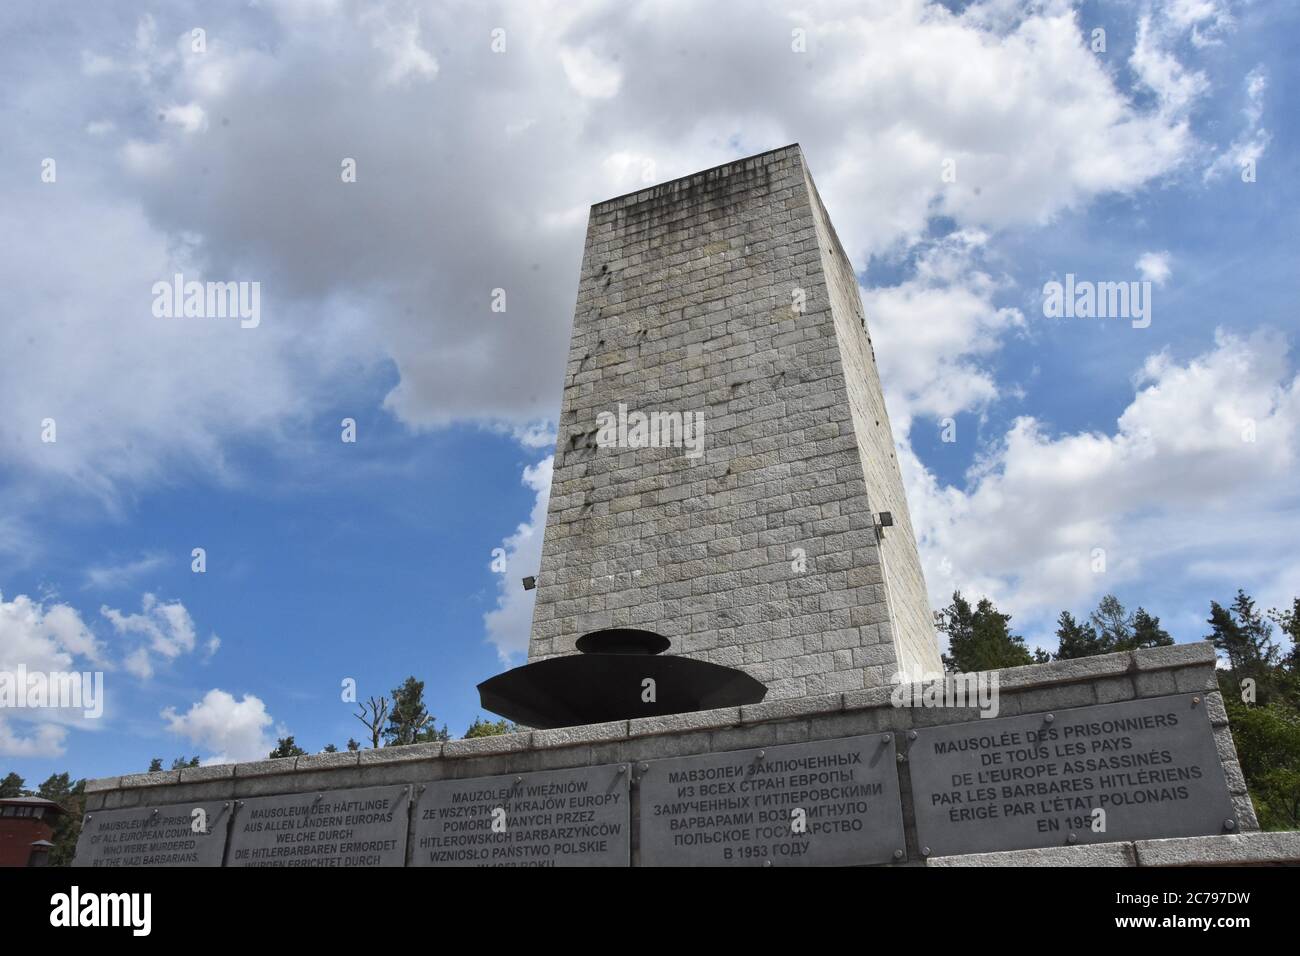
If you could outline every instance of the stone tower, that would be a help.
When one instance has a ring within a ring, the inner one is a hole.
[[[768,700],[850,691],[941,670],[932,619],[875,361],[855,275],[808,173],[800,147],[791,145],[600,203],[591,208],[572,334],[529,653],[530,662],[575,652],[576,639],[601,628],[632,627],[658,632],[673,641],[670,652],[739,668],[768,685]],[[702,432],[668,428],[668,423],[702,423]],[[878,527],[882,511],[892,515],[892,526]]]

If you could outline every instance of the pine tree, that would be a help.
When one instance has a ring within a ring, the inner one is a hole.
[[[988,598],[982,598],[973,610],[967,600],[954,591],[952,604],[941,612],[939,628],[949,636],[949,653],[943,656],[945,666],[948,671],[965,673],[1032,664],[1034,660],[1021,637],[1010,633],[1009,627],[1010,615],[1000,613]]]
[[[1058,619],[1058,627],[1056,633],[1058,640],[1058,649],[1054,657],[1057,660],[1075,659],[1105,653],[1105,648],[1102,640],[1092,625],[1079,623],[1068,611],[1062,611]]]
[[[1126,650],[1162,646],[1171,646],[1174,642],[1172,636],[1160,626],[1159,618],[1150,614],[1140,605],[1133,617],[1133,635],[1131,647],[1116,648]]]
[[[1105,653],[1132,648],[1134,620],[1115,595],[1107,594],[1100,601],[1097,609],[1090,614],[1090,621],[1100,640],[1102,649],[1099,653]]]
[[[24,779],[15,772],[9,772],[0,782],[0,798],[10,798],[25,795],[24,783]]]
[[[269,758],[274,759],[301,756],[306,755],[306,751],[297,745],[293,735],[282,738],[278,738],[277,747],[269,753]]]

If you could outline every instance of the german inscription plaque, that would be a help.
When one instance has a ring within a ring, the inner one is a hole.
[[[919,841],[934,856],[1090,843],[1219,834],[1235,816],[1203,700],[1195,695],[1179,695],[919,729],[908,753]]]
[[[404,865],[410,788],[402,784],[382,787],[304,793],[240,800],[235,816],[227,865],[234,867],[363,867]]]
[[[629,866],[630,857],[628,771],[623,766],[611,765],[493,777],[440,781],[427,784],[416,802],[413,866],[501,866],[506,867]]]
[[[894,739],[889,733],[654,761],[640,775],[640,853],[643,866],[846,865],[876,864],[902,859],[905,848]]]
[[[86,815],[74,856],[74,865],[88,867],[220,867],[231,813],[229,806],[217,801],[159,807],[93,811]]]

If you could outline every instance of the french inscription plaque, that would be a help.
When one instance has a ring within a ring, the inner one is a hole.
[[[85,816],[74,857],[74,865],[88,867],[220,867],[232,810],[221,802],[197,803],[144,808],[93,811]]]
[[[502,866],[506,867],[627,866],[630,860],[629,775],[625,766],[610,765],[542,772],[432,782],[417,796],[412,864],[418,866]]]
[[[1064,709],[1047,713],[984,720],[917,730],[908,752],[919,842],[935,856],[1129,840],[1221,834],[1235,816],[1203,699],[1194,694]]]
[[[877,734],[832,740],[652,761],[640,775],[640,853],[643,866],[856,865],[884,863],[904,858],[905,846],[893,734]]]
[[[404,784],[381,787],[313,792],[248,799],[238,802],[226,865],[233,867],[364,867],[404,865],[410,788]]]

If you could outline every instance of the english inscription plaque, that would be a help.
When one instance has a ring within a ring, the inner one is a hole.
[[[505,867],[628,866],[630,861],[629,808],[629,775],[625,766],[609,765],[494,777],[439,781],[426,784],[416,803],[412,864],[418,866],[501,866]]]
[[[908,752],[919,842],[934,856],[1090,843],[1220,834],[1235,816],[1203,699],[1195,695],[1178,695],[920,729]]]
[[[220,867],[232,810],[219,801],[158,807],[94,811],[86,815],[74,855],[74,865],[88,867]]]
[[[905,844],[893,734],[877,734],[832,740],[652,761],[640,775],[640,853],[643,866],[854,865],[883,863],[903,859]]]
[[[411,788],[405,784],[380,787],[316,792],[245,799],[237,805],[226,866],[236,867],[363,867],[404,865]]]

